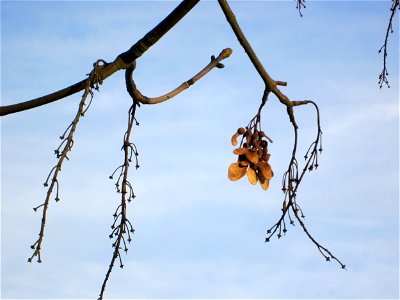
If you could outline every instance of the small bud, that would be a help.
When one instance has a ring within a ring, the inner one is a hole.
[[[266,238],[265,241],[265,242],[269,242],[270,240],[270,238]]]
[[[28,258],[27,262],[28,261],[30,264],[32,262],[32,258]]]

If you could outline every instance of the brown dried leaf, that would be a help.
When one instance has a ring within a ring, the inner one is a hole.
[[[242,167],[237,163],[232,163],[229,168],[228,171],[228,178],[233,181],[235,181],[241,179],[246,173],[246,171],[247,167]]]
[[[266,180],[270,180],[273,176],[274,175],[271,166],[266,162],[260,162],[258,165],[259,169],[262,173]]]
[[[247,175],[249,182],[253,185],[255,185],[256,184],[258,180],[257,177],[256,172],[253,168],[249,167],[247,170]]]

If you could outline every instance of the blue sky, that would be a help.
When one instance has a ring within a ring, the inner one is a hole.
[[[334,262],[328,264],[298,226],[290,229],[285,238],[265,244],[266,230],[279,219],[282,200],[281,177],[289,161],[293,138],[285,108],[272,96],[262,116],[262,127],[274,141],[269,148],[274,177],[267,192],[251,185],[245,180],[229,182],[226,169],[235,159],[229,139],[238,127],[246,125],[256,112],[263,92],[262,84],[230,29],[217,3],[209,1],[198,5],[158,43],[139,59],[135,73],[136,82],[143,95],[157,96],[172,89],[195,74],[225,47],[233,48],[233,55],[224,62],[226,68],[214,70],[189,89],[170,101],[154,106],[142,106],[136,115],[141,125],[134,129],[133,139],[139,149],[141,167],[130,174],[137,197],[129,206],[128,214],[136,230],[134,240],[124,261],[125,268],[113,270],[105,296],[112,298],[399,298],[399,35],[398,16],[390,43],[388,63],[392,88],[380,90],[377,84],[383,58],[377,53],[383,42],[390,2],[308,2],[303,19],[298,16],[294,2],[249,1],[231,2],[237,18],[259,57],[274,79],[287,81],[289,85],[281,90],[292,99],[313,99],[321,109],[324,150],[318,171],[306,175],[299,191],[298,200],[306,215],[305,223],[316,239],[328,248],[349,267],[345,272]],[[59,136],[73,118],[80,98],[78,94],[44,107],[1,118],[1,298],[97,298],[112,252],[108,237],[113,213],[120,200],[108,175],[122,162],[123,154],[120,150],[130,102],[121,71],[105,81],[85,117],[79,123],[72,152],[59,177],[61,202],[51,203],[43,248],[43,264],[25,262],[31,254],[30,246],[38,234],[41,217],[31,209],[43,201],[46,191],[42,184],[55,161],[53,150],[58,146]],[[9,2],[1,1],[1,105],[30,99],[59,89],[83,79],[97,59],[112,60],[153,27],[176,6],[178,2]],[[315,113],[310,106],[295,110],[300,134],[299,156],[304,153],[315,136]]]

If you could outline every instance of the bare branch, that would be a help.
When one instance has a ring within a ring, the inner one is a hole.
[[[240,27],[233,12],[232,11],[226,0],[218,0],[221,8],[226,18],[237,38],[239,42],[244,49],[250,60],[264,82],[267,91],[274,93],[281,103],[287,107],[287,111],[289,118],[293,125],[297,128],[292,109],[293,105],[289,98],[285,95],[279,90],[278,85],[283,86],[287,86],[286,82],[278,81],[273,80],[271,76],[267,72],[255,53]]]
[[[200,0],[184,0],[162,21],[142,38],[138,41],[128,50],[118,55],[116,59],[112,63],[108,64],[100,71],[98,84],[100,83],[117,71],[127,68],[130,64],[144,53],[153,45],[183,18]],[[4,116],[10,114],[30,109],[57,101],[76,93],[84,89],[87,83],[87,79],[85,79],[68,87],[53,93],[31,100],[7,106],[0,106],[0,116]]]
[[[190,79],[186,81],[176,88],[168,93],[164,95],[158,97],[150,98],[143,95],[140,92],[137,88],[132,77],[133,72],[135,68],[135,63],[131,64],[131,66],[127,68],[127,72],[125,73],[128,93],[139,102],[143,104],[157,104],[169,100],[180,93],[188,88],[200,79],[215,67],[222,68],[223,66],[220,62],[224,59],[229,57],[232,53],[232,49],[226,48],[219,54],[216,59],[213,55],[211,58],[211,62],[204,68],[198,73]]]

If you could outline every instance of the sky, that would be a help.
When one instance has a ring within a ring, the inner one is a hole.
[[[227,177],[228,166],[236,160],[229,140],[238,127],[245,126],[256,113],[263,93],[262,82],[236,39],[215,1],[202,2],[138,60],[135,75],[136,83],[141,92],[151,98],[166,93],[194,75],[225,47],[233,48],[232,56],[224,61],[225,69],[215,69],[183,93],[162,104],[140,107],[136,116],[141,125],[133,130],[133,141],[139,149],[140,168],[129,172],[137,197],[128,207],[128,216],[136,231],[127,255],[123,255],[124,269],[115,268],[107,285],[106,298],[169,298],[252,299],[293,298],[376,299],[399,298],[399,21],[397,16],[389,44],[388,61],[390,88],[379,89],[378,78],[382,68],[382,56],[377,53],[384,40],[390,5],[390,1],[309,1],[301,19],[293,1],[235,1],[230,4],[243,30],[266,69],[274,79],[289,82],[282,90],[292,100],[312,99],[319,105],[323,135],[323,151],[317,171],[305,175],[296,198],[306,215],[305,222],[312,235],[348,266],[344,271],[334,262],[326,262],[298,225],[290,227],[285,237],[264,243],[268,228],[278,220],[282,203],[281,178],[288,165],[293,141],[293,132],[285,109],[274,96],[270,98],[262,114],[262,128],[274,142],[269,147],[274,175],[266,192],[244,179],[231,183]],[[123,71],[107,79],[96,93],[91,108],[77,126],[74,147],[60,174],[60,202],[50,204],[42,251],[43,264],[26,263],[40,228],[41,215],[31,210],[45,199],[44,180],[56,161],[54,154],[60,136],[75,115],[80,98],[78,94],[45,106],[1,118],[1,298],[6,299],[37,298],[41,299],[96,298],[113,253],[109,236],[113,212],[121,200],[108,176],[123,162],[121,147],[131,100],[125,89]],[[13,2],[1,1],[1,104],[6,105],[42,96],[84,79],[97,59],[112,61],[157,24],[178,4],[174,1],[76,2]],[[299,130],[299,158],[303,156],[316,134],[316,112],[309,106],[295,109]]]

